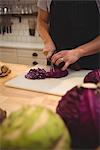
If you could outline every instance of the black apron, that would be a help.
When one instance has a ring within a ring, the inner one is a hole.
[[[64,50],[70,50],[82,45],[92,40],[98,36],[100,32],[99,29],[100,21],[99,11],[97,7],[97,5],[95,1],[91,1],[85,0],[81,1],[77,0],[72,1],[65,0],[67,1],[56,0],[52,0],[50,7],[50,34],[55,44],[57,51]],[[84,57],[79,59],[77,62],[69,66],[75,66],[75,64],[78,64],[81,68],[86,69],[94,69],[99,68],[99,54],[95,54],[93,55]]]

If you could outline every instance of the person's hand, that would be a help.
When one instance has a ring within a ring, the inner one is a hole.
[[[49,43],[46,43],[44,47],[43,52],[46,56],[48,58],[50,58],[51,57],[53,53],[56,48],[53,42]]]
[[[53,55],[51,59],[54,64],[58,65],[62,62],[63,62],[64,60],[65,64],[62,69],[63,71],[67,69],[69,65],[74,63],[80,58],[80,54],[78,49],[74,49],[70,50],[63,50]]]

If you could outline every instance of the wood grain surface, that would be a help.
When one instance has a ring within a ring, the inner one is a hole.
[[[31,66],[22,65],[16,64],[12,64],[0,62],[0,65],[7,65],[11,70],[11,72],[8,76],[0,78],[0,108],[1,108],[7,111],[7,115],[8,115],[12,112],[17,110],[24,106],[29,105],[35,106],[38,105],[45,106],[43,107],[49,108],[55,112],[56,111],[56,107],[61,97],[60,96],[56,96],[47,94],[41,93],[30,91],[29,91],[18,89],[8,87],[7,88],[4,84],[11,79],[17,76],[18,75],[19,75],[28,70]]]

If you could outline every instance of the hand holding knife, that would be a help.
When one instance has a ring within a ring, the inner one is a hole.
[[[51,62],[51,58],[56,52],[56,50],[51,50],[53,51],[47,51],[49,52],[45,51],[44,54],[46,55],[47,59],[50,63],[50,71],[52,71],[53,73],[54,69],[54,65],[52,61]]]

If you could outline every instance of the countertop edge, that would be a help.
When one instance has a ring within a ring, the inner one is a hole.
[[[43,49],[44,45],[43,43],[26,43],[22,42],[24,43],[16,42],[10,42],[0,41],[0,48],[19,48],[24,49],[22,48],[27,49],[36,49],[34,48],[39,49]]]

